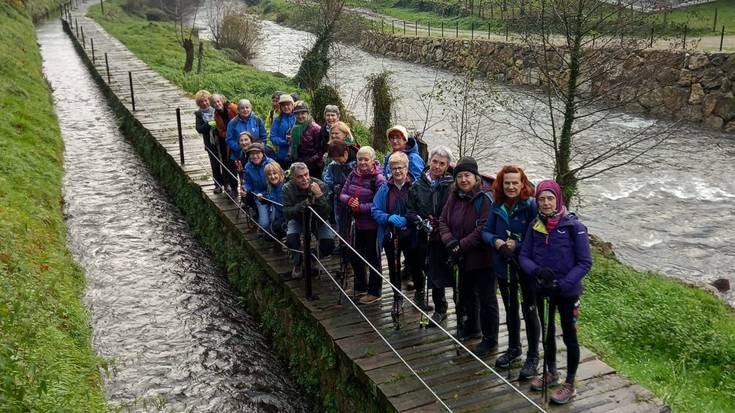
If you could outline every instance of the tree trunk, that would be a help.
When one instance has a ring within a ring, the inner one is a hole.
[[[580,56],[583,52],[581,46],[580,32],[577,30],[570,46],[570,50],[569,77],[565,99],[564,115],[564,119],[560,135],[559,144],[556,153],[556,180],[561,187],[564,194],[565,204],[568,206],[575,194],[577,181],[574,173],[571,169],[572,137],[572,127],[576,117],[576,96],[578,92],[578,84],[580,73]]]
[[[200,42],[199,44],[197,56],[197,74],[200,74],[202,69],[203,51],[203,43]]]
[[[185,50],[186,56],[185,64],[183,69],[185,73],[189,73],[193,70],[194,54],[194,48],[192,38],[183,39],[182,46]]]

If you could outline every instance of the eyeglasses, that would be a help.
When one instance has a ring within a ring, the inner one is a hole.
[[[403,166],[391,166],[390,169],[392,171],[399,171],[404,170],[407,168]]]

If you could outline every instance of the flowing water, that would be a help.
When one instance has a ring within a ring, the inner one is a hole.
[[[728,278],[735,286],[735,232],[730,229],[735,218],[735,164],[731,160],[735,153],[735,139],[731,136],[693,126],[679,126],[665,145],[650,160],[606,173],[580,183],[580,203],[573,207],[591,232],[613,243],[617,256],[638,268],[656,271],[696,284],[708,283],[719,278]],[[385,70],[392,72],[393,92],[398,99],[396,114],[399,123],[421,130],[427,115],[419,97],[432,89],[435,81],[457,79],[456,74],[422,65],[371,54],[353,46],[341,45],[341,55],[330,72],[329,81],[337,86],[345,102],[359,119],[369,121],[371,116],[364,99],[366,76]],[[495,123],[483,126],[489,156],[479,163],[482,171],[492,174],[508,163],[520,164],[534,181],[552,176],[552,158],[529,139],[519,139],[516,128],[507,125],[525,125],[527,121],[488,101],[477,101],[478,105],[487,106]],[[270,21],[263,21],[263,40],[252,63],[257,68],[293,76],[299,68],[301,52],[313,42],[312,34],[279,25]],[[634,115],[617,114],[586,133],[588,138],[601,143],[619,140],[654,125],[654,120]],[[432,127],[424,134],[429,145],[442,143],[451,145],[451,125],[444,115],[442,105],[436,105],[430,113]],[[532,104],[528,90],[498,86],[498,99],[514,102],[527,110]],[[722,297],[735,306],[735,294],[731,292]],[[667,121],[654,126],[661,129],[671,126]]]
[[[44,63],[44,72],[53,88],[54,102],[65,143],[65,174],[63,188],[69,247],[86,272],[88,285],[85,300],[90,309],[94,348],[99,355],[110,361],[109,372],[104,375],[104,388],[111,405],[134,411],[197,411],[225,412],[234,411],[288,412],[310,411],[309,404],[301,395],[251,316],[247,314],[207,252],[194,238],[182,215],[166,198],[161,188],[117,128],[114,115],[58,22],[41,24],[37,32]]]

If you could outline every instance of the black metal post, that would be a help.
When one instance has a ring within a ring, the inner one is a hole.
[[[721,37],[719,51],[722,51],[724,38],[725,31],[725,27],[723,24],[721,32]]]
[[[491,25],[492,24],[488,23],[488,40],[490,39],[491,35]]]
[[[718,15],[718,11],[716,7],[715,10],[714,15],[713,32],[716,32],[717,21]]]
[[[405,37],[406,33],[406,22],[404,19],[403,24],[403,34]]]
[[[83,29],[83,26],[81,29],[81,34],[83,46],[84,49],[86,49],[86,44],[85,37]]]
[[[509,39],[509,27],[507,22],[506,20],[505,31],[505,37],[506,43]]]
[[[303,248],[302,271],[305,282],[305,295],[307,299],[313,299],[312,283],[311,256],[311,211],[309,207],[305,207],[303,211],[302,231],[303,239]]]
[[[93,66],[95,63],[95,56],[94,45],[93,38],[90,38],[91,47],[91,51]]]
[[[76,17],[75,20],[75,25],[76,37],[79,38],[79,30],[78,21]]]
[[[381,19],[381,33],[385,32],[384,31],[384,19]]]
[[[428,37],[431,37],[431,21],[428,21]]]
[[[687,38],[688,25],[685,25],[684,29],[683,38],[683,49],[687,50],[686,49],[686,36]]]
[[[129,77],[129,84],[131,96],[132,110],[134,113],[135,111],[135,101],[133,83],[132,76],[132,72],[128,71]]]
[[[181,122],[180,108],[176,107],[176,115],[178,135],[178,139],[180,154],[180,160],[181,166],[185,164],[182,129]]]
[[[443,39],[444,35],[444,24],[442,20],[441,25],[441,36]]]
[[[103,15],[104,13],[104,9],[103,0],[100,0],[101,12]]]
[[[111,77],[109,67],[108,56],[106,51],[104,54],[105,59],[105,63],[106,71],[107,75],[108,85],[111,84]]]
[[[650,42],[650,48],[653,48],[654,42],[654,38],[655,26],[652,25],[651,29]]]
[[[474,22],[472,22],[471,25],[471,40],[474,40]]]
[[[418,37],[418,21],[415,21],[415,37]]]
[[[459,26],[458,22],[456,22],[455,31],[455,37],[458,38],[458,32],[459,28],[457,27]]]
[[[393,19],[391,22],[392,30],[392,34],[395,34],[395,29],[394,25],[395,21]]]

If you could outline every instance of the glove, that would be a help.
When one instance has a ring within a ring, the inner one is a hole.
[[[553,295],[556,295],[560,293],[560,288],[558,282],[555,280],[551,282],[547,282],[537,277],[536,282],[537,292],[541,294],[542,296],[549,297]]]
[[[445,244],[445,245],[447,249],[454,258],[460,257],[461,253],[461,248],[459,247],[459,243],[456,239],[452,239]]]
[[[210,120],[208,123],[209,127],[213,129],[216,128],[216,121],[214,120]]]
[[[394,227],[398,228],[402,228],[406,226],[407,222],[406,218],[398,215],[393,214],[389,216],[388,220]]]
[[[541,267],[536,270],[536,274],[535,274],[538,280],[542,280],[545,283],[549,285],[555,280],[555,274],[553,270],[547,267]]]
[[[508,244],[503,244],[498,250],[498,252],[503,259],[507,262],[511,262],[514,257],[514,254],[507,245]]]

